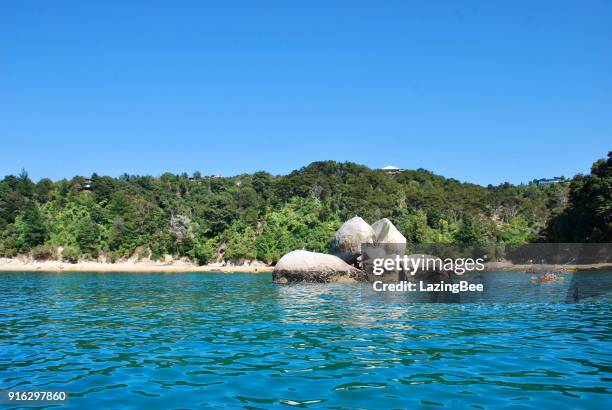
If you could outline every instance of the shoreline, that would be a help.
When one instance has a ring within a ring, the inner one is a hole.
[[[175,273],[206,272],[236,273],[241,272],[251,273],[272,272],[274,266],[269,266],[264,264],[242,265],[222,265],[218,264],[208,265],[196,265],[180,261],[176,261],[167,263],[147,261],[127,261],[112,263],[89,261],[84,261],[76,263],[72,263],[57,261],[39,261],[27,260],[16,258],[0,258],[0,272],[118,272],[152,273],[159,272]]]
[[[607,262],[605,263],[577,264],[514,264],[510,262],[489,262],[485,264],[485,271],[521,271],[527,273],[543,273],[549,271],[560,272],[558,271],[567,272],[572,272],[586,270],[612,270],[612,263]]]
[[[180,260],[170,262],[138,261],[130,260],[113,263],[92,261],[82,261],[74,264],[60,261],[39,261],[23,258],[0,258],[0,272],[117,272],[154,273],[158,272],[175,273],[204,272],[238,273],[253,273],[272,272],[275,267],[261,263],[238,265],[224,265],[220,264],[202,265],[196,265]],[[485,264],[485,271],[516,271],[528,273],[541,273],[549,271],[558,272],[572,272],[584,270],[612,270],[612,263],[582,264],[570,264],[566,265],[556,264],[514,264],[510,262],[490,262]]]

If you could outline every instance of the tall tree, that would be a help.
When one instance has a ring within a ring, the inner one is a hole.
[[[29,202],[22,216],[20,216],[16,222],[17,242],[17,246],[20,251],[28,251],[33,247],[44,243],[48,236],[47,228],[35,202]]]
[[[565,211],[552,220],[545,233],[548,240],[554,242],[612,242],[612,150],[606,159],[600,159],[593,164],[590,175],[577,175],[570,184],[569,203]]]

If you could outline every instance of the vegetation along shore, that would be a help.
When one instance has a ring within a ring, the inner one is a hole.
[[[39,261],[29,258],[0,258],[0,272],[31,272],[35,271],[48,272],[170,272],[178,273],[183,272],[212,272],[235,273],[239,272],[246,273],[272,272],[274,268],[272,265],[258,264],[231,265],[215,264],[198,265],[184,260],[168,262],[154,261],[125,261],[112,263],[108,262],[88,261],[82,261],[75,263],[67,263],[60,260],[49,260]],[[485,271],[498,271],[545,272],[549,271],[560,272],[571,272],[581,270],[612,270],[612,263],[584,264],[572,264],[568,265],[554,264],[540,264],[536,265],[526,264],[515,264],[505,261],[503,262],[491,262],[485,264]]]
[[[27,265],[48,270],[109,270],[113,263],[118,270],[179,270],[262,270],[278,261],[285,254],[298,248],[324,253],[329,250],[335,232],[346,220],[358,214],[369,222],[388,217],[410,243],[457,243],[612,242],[612,152],[607,158],[594,162],[591,173],[549,183],[535,181],[520,185],[504,184],[486,187],[446,178],[422,169],[390,173],[351,163],[316,162],[287,175],[275,176],[262,172],[226,177],[166,173],[159,177],[126,175],[116,178],[98,175],[53,181],[46,178],[34,183],[24,170],[18,176],[9,175],[0,181],[0,253],[2,270],[16,270]]]
[[[69,263],[59,260],[49,260],[39,261],[28,258],[0,258],[0,272],[30,271],[53,272],[178,272],[223,272],[227,273],[242,272],[271,272],[274,267],[263,264],[225,265],[219,264],[199,265],[183,260],[169,262],[145,260],[146,261],[124,261],[112,263],[108,262],[88,261],[83,260],[76,263]]]

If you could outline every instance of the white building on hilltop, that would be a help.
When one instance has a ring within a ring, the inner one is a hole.
[[[402,171],[402,169],[394,166],[389,165],[382,168],[380,169],[383,171],[388,174],[394,174],[398,173]]]

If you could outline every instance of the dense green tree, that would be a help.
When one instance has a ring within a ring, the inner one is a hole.
[[[475,225],[474,220],[471,216],[465,216],[455,237],[459,243],[470,244],[475,244],[481,242],[482,238],[480,233]]]
[[[53,183],[49,178],[44,178],[37,183],[34,188],[35,194],[35,198],[39,203],[43,203],[48,202],[52,200]]]
[[[253,174],[252,181],[252,186],[255,191],[264,199],[268,199],[270,197],[273,184],[273,179],[272,175],[263,171],[259,171]]]
[[[225,260],[256,259],[257,255],[256,246],[256,241],[257,237],[254,229],[250,226],[241,226],[243,223],[236,223],[226,231],[227,243],[225,253]]]
[[[195,241],[193,248],[189,255],[193,261],[200,265],[204,265],[213,262],[215,254],[217,250],[217,244],[215,240],[211,239],[208,240],[200,239]]]
[[[88,216],[79,220],[75,226],[75,239],[81,252],[89,256],[98,257],[100,237],[100,230],[98,226],[91,217]]]
[[[296,249],[327,251],[335,232],[342,222],[358,214],[370,223],[387,216],[412,243],[445,243],[458,242],[482,244],[490,242],[519,243],[536,240],[573,241],[611,241],[611,158],[594,163],[591,174],[552,185],[527,184],[521,185],[504,184],[484,187],[443,177],[422,169],[406,171],[391,175],[356,164],[330,161],[315,162],[285,176],[274,176],[264,172],[224,177],[166,173],[158,177],[125,174],[117,178],[92,174],[90,187],[86,186],[86,178],[81,176],[54,182],[44,178],[34,185],[24,170],[17,176],[7,176],[0,181],[0,255],[12,256],[31,251],[40,257],[59,247],[67,249],[71,259],[95,257],[100,252],[111,260],[133,256],[161,259],[170,253],[176,257],[187,257],[201,264],[223,259],[236,261],[255,258],[274,264],[284,253]]]
[[[262,231],[256,240],[257,258],[270,263],[275,262],[284,254],[292,250],[301,249],[323,252],[329,249],[334,233],[339,227],[341,223],[336,212],[332,211],[323,204],[311,198],[294,198],[278,210],[272,211],[266,215],[262,224]]]
[[[608,153],[608,158],[599,160],[593,164],[590,175],[578,175],[570,182],[569,205],[564,211],[552,220],[545,233],[546,238],[553,242],[612,242],[612,151]]]
[[[517,217],[508,222],[501,225],[499,235],[502,243],[519,244],[528,242],[533,234],[532,230],[529,226],[527,220],[521,217]]]
[[[47,228],[36,203],[30,201],[26,206],[23,215],[18,217],[15,223],[17,238],[16,248],[20,251],[27,251],[36,246],[44,243],[47,238],[48,234]]]

